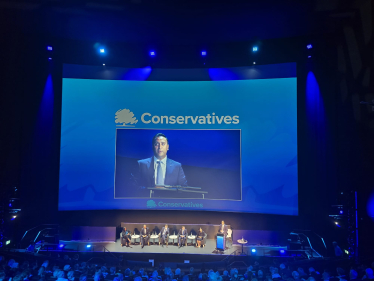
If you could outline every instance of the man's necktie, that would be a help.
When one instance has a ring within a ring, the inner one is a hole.
[[[164,185],[163,170],[162,171],[161,161],[159,160],[156,162],[158,163],[157,170],[157,185]]]

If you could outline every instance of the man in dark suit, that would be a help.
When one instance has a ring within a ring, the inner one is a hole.
[[[164,247],[164,243],[168,241],[169,231],[168,225],[167,224],[163,227],[162,228],[160,234],[160,239],[162,247]]]
[[[228,229],[228,226],[224,224],[226,223],[223,221],[222,221],[220,226],[219,228],[219,232],[224,234],[225,239],[226,238]]]
[[[142,247],[143,249],[144,245],[148,243],[149,237],[149,231],[145,224],[140,233],[140,238]]]
[[[143,188],[146,187],[154,187],[168,185],[172,185],[187,186],[187,182],[181,163],[174,161],[167,157],[167,153],[169,149],[169,143],[167,138],[163,133],[158,133],[153,137],[152,144],[153,152],[154,156],[153,157],[141,160],[138,161],[139,169],[138,174],[136,178],[137,182],[137,185]]]
[[[178,248],[180,248],[182,246],[184,246],[186,240],[187,234],[188,234],[186,228],[185,230],[185,226],[182,226],[182,229],[180,229],[178,235],[179,235],[178,240],[179,247]]]

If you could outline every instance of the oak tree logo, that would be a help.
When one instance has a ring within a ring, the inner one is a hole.
[[[116,126],[121,126],[134,127],[133,124],[136,124],[138,121],[134,115],[135,114],[128,109],[121,109],[117,111],[115,115],[115,124],[121,124]]]
[[[148,200],[147,203],[147,208],[153,208],[157,207],[157,206],[154,200]]]

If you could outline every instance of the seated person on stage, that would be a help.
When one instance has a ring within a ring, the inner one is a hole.
[[[167,157],[167,153],[169,149],[169,143],[167,138],[163,133],[159,133],[154,136],[152,141],[153,157],[141,160],[138,161],[139,169],[137,177],[137,185],[143,188],[146,187],[150,187],[168,185],[174,185],[187,186],[187,182],[181,163],[174,161]]]
[[[122,248],[125,244],[127,248],[128,247],[129,247],[131,240],[131,232],[126,229],[126,227],[124,227],[122,231],[121,244]]]
[[[164,247],[165,242],[168,242],[169,233],[169,229],[167,223],[161,230],[160,234],[159,234],[162,247]]]
[[[144,245],[148,243],[149,237],[149,230],[146,226],[145,224],[140,232],[140,238],[142,247],[143,249]]]
[[[180,229],[178,235],[179,235],[178,240],[179,248],[185,244],[187,235],[188,233],[186,229],[185,230],[185,226],[182,226],[182,229]]]
[[[203,246],[203,241],[205,236],[205,232],[203,231],[201,227],[200,227],[196,237],[197,241],[197,247],[201,247],[202,244]]]

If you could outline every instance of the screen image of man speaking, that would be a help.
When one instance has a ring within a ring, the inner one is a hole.
[[[175,161],[167,157],[167,154],[169,150],[169,142],[167,137],[163,133],[158,133],[153,137],[152,142],[153,157],[144,159],[138,161],[139,169],[137,177],[138,184],[143,187],[152,187],[173,186],[187,186],[187,180],[182,167],[181,163]]]

